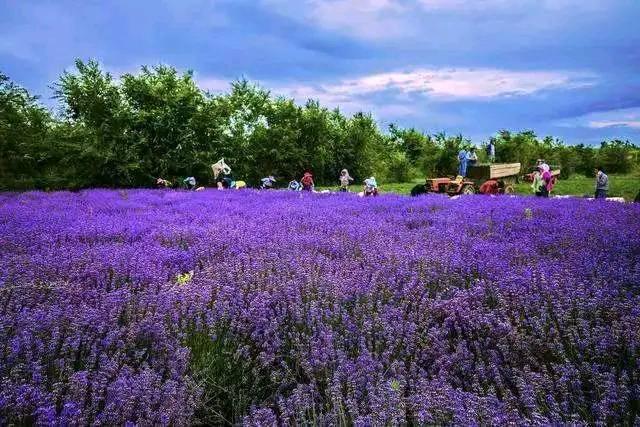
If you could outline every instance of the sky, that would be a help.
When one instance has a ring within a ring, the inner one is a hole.
[[[311,98],[350,114],[359,111],[371,112],[383,130],[391,123],[431,133],[463,134],[480,144],[503,128],[511,131],[532,130],[541,136],[552,135],[570,143],[598,144],[601,140],[617,138],[640,142],[640,0],[172,0],[58,1],[0,0],[0,71],[39,96],[46,105],[55,106],[50,87],[64,70],[72,70],[74,58],[95,59],[115,75],[137,71],[141,65],[170,64],[181,70],[192,70],[199,85],[212,92],[228,91],[231,80],[246,78],[277,94],[293,98],[302,103]]]

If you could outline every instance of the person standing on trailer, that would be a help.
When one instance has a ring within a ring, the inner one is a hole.
[[[495,141],[491,138],[487,146],[487,155],[490,163],[494,163],[495,161],[495,156],[496,152]]]
[[[478,160],[476,149],[473,145],[467,153],[467,168],[472,167],[476,165]]]
[[[459,165],[458,168],[458,176],[461,176],[462,178],[466,177],[467,171],[468,159],[468,155],[469,155],[466,149],[462,148],[459,152],[457,157]]]

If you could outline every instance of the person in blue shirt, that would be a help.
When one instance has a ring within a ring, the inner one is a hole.
[[[469,150],[467,152],[467,169],[476,165],[478,160],[475,147],[471,146]]]
[[[466,149],[464,148],[459,151],[458,156],[459,167],[458,168],[458,175],[463,177],[464,178],[465,177],[467,173],[468,159],[469,155]]]

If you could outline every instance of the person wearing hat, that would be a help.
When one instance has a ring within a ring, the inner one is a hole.
[[[458,167],[458,176],[462,176],[463,178],[466,176],[467,172],[468,158],[469,154],[465,148],[462,148],[459,152],[457,158],[459,166]]]
[[[261,189],[272,189],[276,180],[272,175],[269,176],[261,179]]]
[[[313,191],[314,189],[315,183],[314,185],[313,175],[308,171],[304,173],[304,174],[300,181],[300,183],[302,186],[302,190],[307,191]]]
[[[291,180],[288,185],[288,189],[292,191],[301,191],[302,189],[302,185],[296,180]]]
[[[595,188],[595,199],[606,199],[609,187],[609,180],[602,167],[598,166],[595,170],[596,179]]]
[[[549,166],[545,161],[544,159],[538,159],[536,163],[537,168],[542,171],[540,172],[542,173],[546,171],[550,171],[550,167]]]
[[[349,192],[348,188],[351,182],[355,180],[350,176],[348,170],[344,168],[341,172],[339,179],[340,185],[340,192]]]
[[[223,158],[211,166],[214,176],[214,180],[218,189],[222,189],[225,188],[225,179],[228,178],[231,173],[231,169],[225,162]]]
[[[378,185],[376,179],[372,176],[364,181],[364,196],[377,196],[378,194]]]
[[[554,179],[551,173],[549,167],[545,164],[541,164],[540,167],[542,184],[540,188],[541,196],[548,198],[554,186]]]
[[[191,190],[195,189],[196,185],[196,181],[195,177],[191,176],[184,179],[183,182],[187,189]]]
[[[159,176],[156,180],[156,187],[159,188],[167,188],[171,187],[171,182],[167,180],[160,177]]]
[[[496,147],[494,138],[491,138],[486,148],[486,151],[488,159],[490,163],[494,163],[495,162],[496,152]]]

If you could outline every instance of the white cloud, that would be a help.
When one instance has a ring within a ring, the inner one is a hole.
[[[270,90],[273,95],[293,98],[299,103],[304,103],[310,99],[318,100],[323,106],[331,108],[337,107],[348,113],[359,111],[371,111],[378,115],[391,117],[411,115],[416,112],[416,96],[435,101],[445,102],[459,100],[491,100],[499,98],[530,95],[547,90],[563,90],[574,89],[594,85],[595,76],[585,73],[554,71],[517,71],[494,69],[453,69],[420,69],[372,74],[354,78],[341,79],[334,82],[297,82],[259,81],[261,85]],[[217,91],[224,91],[230,88],[229,81],[215,77],[202,77],[197,80],[201,88]],[[375,97],[380,96],[384,103]]]
[[[563,120],[555,124],[562,127],[578,127],[595,129],[620,128],[640,129],[640,108],[630,108],[626,109],[620,109],[590,113],[585,115]]]
[[[636,129],[640,129],[640,116],[637,120],[621,120],[615,121],[617,120],[601,121],[590,121],[588,127],[597,129],[613,127],[627,127]]]
[[[552,14],[562,11],[595,12],[599,13],[606,9],[606,3],[601,0],[297,0],[260,0],[262,4],[277,12],[288,17],[325,30],[346,34],[369,41],[374,41],[413,37],[423,33],[426,19],[429,15],[443,13],[457,15],[467,15],[486,11],[493,15],[501,15],[517,13],[520,19],[528,19],[532,16],[549,15],[544,21],[553,20]]]
[[[498,9],[506,7],[513,4],[513,1],[503,0],[418,0],[421,6],[428,10],[470,10],[493,9]]]
[[[405,24],[405,19],[411,8],[407,6],[405,1],[395,0],[303,0],[293,3],[287,0],[262,0],[262,3],[280,13],[301,21],[309,23],[325,30],[351,34],[356,37],[368,40],[375,40],[386,39],[401,36],[413,31]]]
[[[599,0],[416,0],[425,10],[436,11],[443,10],[463,12],[470,11],[490,10],[494,12],[506,12],[515,10],[544,11],[568,9],[567,8],[593,11],[594,10],[599,10],[606,6],[606,2]]]
[[[494,69],[418,69],[413,71],[379,73],[327,84],[290,86],[281,88],[285,93],[297,98],[303,96],[320,99],[332,104],[348,101],[360,97],[386,91],[392,91],[402,94],[423,94],[439,100],[470,99],[482,99],[512,96],[529,95],[543,90],[554,89],[571,89],[593,85],[593,76],[583,73],[552,71],[514,71]]]

